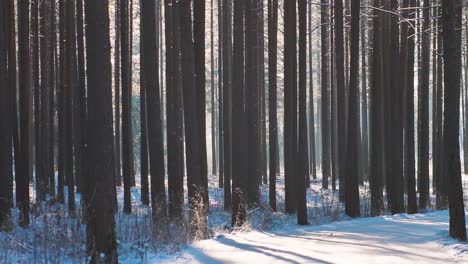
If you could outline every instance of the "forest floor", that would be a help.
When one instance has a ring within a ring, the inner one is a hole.
[[[176,255],[161,255],[149,260],[149,263],[292,263],[468,263],[468,244],[459,243],[448,236],[448,223],[449,219],[447,211],[431,212],[433,213],[410,215],[404,214],[342,221],[316,226],[306,226],[288,225],[267,231],[235,232],[195,243]]]
[[[231,214],[223,209],[224,191],[218,187],[218,178],[212,175],[209,182],[210,198],[209,230],[211,239],[191,243],[187,224],[171,223],[169,227],[170,241],[160,241],[151,234],[152,221],[150,208],[140,203],[139,175],[136,179],[137,186],[131,189],[133,210],[131,215],[127,215],[122,212],[123,202],[123,188],[117,188],[119,210],[116,216],[116,228],[119,259],[119,263],[250,263],[254,260],[259,263],[350,263],[359,261],[364,263],[447,262],[468,262],[468,244],[458,243],[448,237],[448,211],[435,212],[431,210],[424,214],[387,216],[368,218],[370,206],[369,190],[366,185],[360,187],[361,214],[363,218],[351,220],[344,213],[344,205],[338,201],[338,191],[321,189],[321,179],[312,180],[311,187],[307,190],[308,226],[298,226],[296,216],[284,214],[284,180],[281,175],[277,180],[277,212],[272,212],[268,207],[268,185],[261,185],[261,203],[259,207],[249,211],[246,224],[240,229],[230,228]],[[33,205],[31,212],[31,224],[27,230],[15,225],[9,232],[0,232],[0,263],[85,263],[85,226],[81,220],[81,214],[69,215],[67,211],[67,204],[44,203],[40,206]],[[31,200],[35,200],[34,186],[30,186]],[[18,210],[11,211],[16,224],[18,216]],[[80,209],[80,195],[76,195],[76,207]],[[468,185],[468,176],[464,175],[464,187]],[[185,219],[189,213],[185,207]]]

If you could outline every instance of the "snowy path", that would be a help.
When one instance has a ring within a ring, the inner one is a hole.
[[[320,226],[308,226],[302,227],[294,225],[274,231],[266,232],[253,231],[219,236],[218,238],[199,242],[189,247],[180,253],[172,256],[160,256],[148,259],[150,263],[252,263],[256,264],[267,263],[413,263],[468,263],[468,244],[460,244],[448,237],[448,211],[442,211],[428,214],[388,216],[337,222]]]

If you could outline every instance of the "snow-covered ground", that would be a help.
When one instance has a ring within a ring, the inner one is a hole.
[[[122,212],[123,202],[123,190],[120,186],[117,191],[119,211],[116,215],[116,228],[119,259],[119,263],[250,263],[254,262],[261,263],[348,263],[361,262],[365,263],[436,262],[468,262],[468,244],[458,243],[448,237],[448,216],[446,211],[434,212],[426,214],[387,216],[368,218],[370,203],[369,193],[366,185],[360,187],[362,219],[351,220],[345,216],[343,204],[338,201],[338,192],[321,188],[320,172],[319,179],[313,181],[307,192],[307,201],[309,226],[297,226],[295,215],[284,214],[284,179],[281,175],[277,180],[277,203],[278,212],[271,212],[268,207],[268,185],[261,185],[261,203],[259,207],[248,212],[247,223],[240,229],[232,229],[230,225],[231,215],[223,209],[224,192],[222,188],[218,188],[218,177],[213,175],[209,179],[210,202],[209,227],[211,239],[190,244],[187,227],[171,224],[169,229],[171,234],[170,241],[161,241],[151,234],[152,221],[150,208],[141,204],[140,200],[139,175],[136,179],[137,187],[132,188],[132,215],[127,215]],[[15,225],[9,232],[0,232],[0,263],[85,263],[85,225],[81,223],[80,211],[74,217],[67,214],[67,206],[49,202],[40,207],[33,205],[31,212],[31,226],[26,230]],[[467,194],[468,176],[464,176],[464,189]],[[15,208],[12,212],[15,224],[18,217],[18,212]],[[31,201],[35,199],[34,189],[31,185]],[[77,208],[80,208],[80,196],[76,195]]]
[[[448,236],[448,211],[440,211],[426,214],[408,215],[404,214],[335,222],[328,224],[316,226],[289,226],[268,231],[234,232],[208,240],[198,242],[190,246],[181,252],[174,255],[161,255],[149,258],[148,263],[300,263],[468,263],[468,244],[459,243]]]

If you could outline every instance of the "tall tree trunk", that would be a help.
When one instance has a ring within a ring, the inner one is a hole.
[[[308,15],[308,19],[309,31],[308,35],[309,47],[308,45],[309,51],[309,111],[308,115],[309,127],[309,155],[310,165],[309,165],[313,180],[317,177],[316,173],[316,156],[315,123],[314,100],[314,89],[313,66],[312,49],[313,45],[312,40],[312,3],[309,3],[308,6],[309,10]],[[273,68],[269,65],[269,71]],[[271,121],[271,113],[270,115],[270,123]],[[270,133],[273,131],[270,128]]]
[[[246,102],[247,126],[248,168],[247,167],[248,183],[248,190],[247,201],[250,206],[254,206],[260,202],[259,184],[261,177],[261,165],[259,162],[260,153],[259,116],[260,107],[259,98],[258,76],[257,73],[259,67],[257,58],[259,50],[258,47],[258,25],[257,21],[258,17],[256,13],[258,0],[248,0],[245,5],[245,44],[246,48],[245,55],[246,56],[245,69],[246,74],[245,79],[246,86],[245,90]]]
[[[343,0],[335,0],[334,8],[335,22],[335,52],[336,74],[336,83],[338,103],[337,104],[337,115],[338,123],[337,127],[338,133],[338,164],[339,162],[338,171],[340,186],[340,199],[343,200],[344,196],[345,168],[346,142],[347,137],[346,134],[346,103],[347,99],[345,91],[344,61],[343,25]]]
[[[73,150],[74,144],[74,137],[75,133],[74,129],[73,107],[76,85],[75,79],[76,77],[76,51],[75,18],[75,6],[74,0],[67,0],[65,8],[66,30],[66,40],[64,66],[66,66],[65,73],[65,81],[63,99],[64,121],[64,132],[65,164],[65,172],[68,194],[68,209],[72,214],[75,210],[75,185],[74,160],[74,154]]]
[[[16,181],[16,199],[17,205],[20,210],[19,223],[20,227],[27,227],[29,224],[29,210],[30,206],[29,199],[29,181],[32,175],[32,154],[31,135],[32,129],[31,125],[32,111],[31,71],[30,48],[29,11],[29,1],[25,0],[20,0],[18,3],[18,48],[19,94],[19,114],[20,118],[19,122],[20,128],[20,151],[18,160],[19,164],[15,177]]]
[[[405,70],[407,71],[406,78],[406,123],[405,144],[406,142],[405,166],[406,170],[405,175],[407,183],[407,212],[412,214],[417,212],[416,185],[415,176],[415,164],[414,119],[414,75],[415,53],[415,41],[413,37],[408,39],[407,61]],[[415,35],[415,12],[409,12],[408,18],[411,24],[408,28],[408,35]],[[409,7],[416,7],[416,0],[409,0]]]
[[[358,163],[359,156],[358,152],[359,132],[359,98],[358,81],[359,59],[359,36],[360,2],[359,0],[351,0],[351,29],[350,62],[349,98],[347,146],[346,163],[346,179],[345,181],[347,185],[345,189],[345,211],[348,216],[352,217],[356,217],[360,216],[359,186]]]
[[[140,68],[140,123],[141,137],[140,154],[141,194],[141,202],[146,205],[149,205],[149,184],[148,177],[149,171],[148,164],[149,160],[148,155],[148,140],[147,117],[146,79],[147,74],[144,63],[141,63]],[[141,18],[140,23],[140,61],[143,62],[145,55],[143,44],[144,37],[144,33]],[[140,1],[140,6],[141,8],[142,1]]]
[[[153,230],[159,233],[166,228],[164,221],[167,215],[165,181],[164,152],[160,101],[158,62],[158,50],[153,46],[156,41],[156,23],[154,13],[155,4],[154,1],[142,1],[142,10],[143,42],[143,49],[145,53],[143,61],[144,69],[154,69],[154,75],[146,74],[145,79],[147,103],[148,134],[153,136],[148,136],[149,156],[149,163],[151,179],[151,202],[153,222]],[[166,8],[169,3],[165,2]],[[167,16],[165,16],[168,24]]]
[[[269,162],[269,202],[270,208],[274,211],[276,211],[276,175],[278,172],[276,158],[278,154],[278,135],[277,112],[277,64],[278,18],[278,0],[269,0],[268,5],[268,63],[269,63],[268,67],[269,101]]]
[[[299,225],[304,225],[308,223],[307,216],[306,185],[306,179],[308,176],[308,160],[307,141],[307,115],[306,111],[307,77],[306,75],[307,67],[307,0],[299,0],[298,3],[299,27],[299,62],[298,66],[299,70],[299,80],[298,84],[299,94],[299,125],[298,140],[296,140],[298,163],[295,182],[296,186],[296,195],[297,219]]]
[[[31,183],[36,180],[36,197],[37,201],[45,200],[45,191],[43,181],[40,177],[44,176],[40,171],[41,167],[40,160],[41,153],[40,125],[40,75],[39,70],[40,72],[39,29],[39,0],[32,0],[30,4],[30,19],[31,21],[30,28],[31,66],[31,73],[33,93],[33,123],[34,131],[32,144],[34,152],[33,155],[33,163],[34,161]]]
[[[18,102],[17,71],[17,60],[15,16],[15,8],[14,1],[7,1],[8,5],[7,14],[8,16],[7,21],[9,22],[8,29],[8,80],[10,104],[10,109],[13,144],[14,156],[14,160],[12,160],[15,174],[21,170],[19,168],[21,152],[20,154],[19,133],[19,117]],[[9,183],[10,204],[13,206],[13,177],[11,177]]]
[[[444,85],[445,89],[444,98],[444,143],[445,147],[444,152],[445,159],[444,168],[444,175],[448,180],[448,189],[450,224],[450,235],[458,240],[466,241],[466,232],[465,217],[463,201],[463,193],[461,175],[461,170],[459,144],[459,105],[460,91],[461,69],[461,31],[460,31],[462,19],[462,1],[458,0],[451,1],[447,0],[442,0],[442,14],[443,44],[444,50],[443,54],[444,60]]]
[[[294,1],[285,1],[284,6],[284,37],[285,41],[284,46],[284,128],[284,135],[285,189],[285,211],[290,214],[296,212],[297,207],[296,198],[296,186],[295,181],[297,173],[297,162],[296,158],[297,154],[297,75],[296,66],[297,62],[296,55],[296,5]]]
[[[131,69],[130,60],[131,62],[130,37],[130,16],[132,16],[129,10],[129,0],[121,0],[120,5],[121,18],[120,22],[121,34],[121,65],[122,87],[122,152],[123,156],[122,168],[124,187],[124,212],[128,214],[132,212],[131,203],[131,196],[130,187],[132,186],[133,162],[133,147],[132,124],[132,90]]]
[[[94,114],[89,115],[87,130],[87,162],[90,166],[86,166],[85,195],[89,197],[87,211],[87,253],[91,258],[91,262],[96,262],[104,257],[104,261],[108,263],[117,263],[117,244],[116,240],[113,201],[113,186],[115,174],[115,166],[114,161],[115,157],[112,126],[112,77],[109,32],[109,12],[107,0],[102,1],[86,0],[85,4],[86,22],[87,71],[88,95],[88,106],[89,112]]]
[[[57,199],[59,203],[64,203],[64,195],[65,173],[65,149],[64,145],[65,141],[64,126],[65,128],[64,103],[63,103],[65,84],[65,71],[66,67],[65,62],[65,45],[66,41],[65,14],[65,1],[59,1],[59,22],[58,20],[59,28],[59,58],[58,65],[59,63],[58,77],[57,102],[58,108],[57,112],[58,120],[58,152],[57,156],[58,160],[58,182]]]
[[[328,189],[328,179],[330,176],[331,157],[330,153],[331,149],[330,134],[330,106],[329,63],[328,50],[329,52],[328,43],[328,30],[326,26],[321,26],[321,53],[322,51],[321,60],[321,76],[322,80],[321,85],[321,92],[322,100],[321,98],[322,118],[322,188]],[[328,10],[328,0],[321,0],[321,25],[326,25],[329,23]],[[340,188],[345,187],[341,183]]]
[[[198,96],[195,83],[196,79],[195,72],[195,50],[191,40],[193,36],[192,29],[192,25],[190,0],[183,0],[179,2],[180,16],[180,40],[182,79],[183,91],[184,111],[186,149],[187,179],[190,213],[190,226],[193,238],[202,238],[206,237],[207,227],[207,209],[204,203],[204,181],[202,173],[202,164],[200,164],[200,158],[203,154],[203,145],[200,138],[203,134],[200,130],[201,121],[199,104],[201,99]]]
[[[218,170],[217,163],[218,158],[217,147],[216,132],[217,134],[216,125],[216,118],[217,120],[215,101],[215,69],[214,71],[215,66],[214,53],[215,53],[214,48],[214,0],[210,0],[210,79],[210,89],[211,111],[211,147],[212,151],[211,155],[212,175],[216,175]]]
[[[374,9],[373,12],[373,27],[372,44],[371,79],[370,102],[370,171],[370,175],[369,179],[370,183],[371,203],[371,215],[376,216],[380,214],[383,209],[382,178],[381,176],[384,171],[383,168],[383,147],[384,143],[383,134],[383,95],[382,48],[382,22],[383,14],[380,10]],[[379,8],[380,6],[380,0],[373,0],[372,7]]]
[[[121,40],[121,12],[120,8],[122,0],[116,0],[114,5],[115,11],[115,37],[114,60],[114,115],[115,123],[114,127],[115,143],[115,154],[116,176],[116,186],[122,186],[121,158],[121,115],[120,111],[121,97],[121,89],[120,91],[121,84],[121,80],[120,76],[121,72],[121,57],[120,59],[121,48],[120,44]]]
[[[231,10],[232,0],[223,0],[222,10],[223,12],[223,33],[222,37],[223,53],[222,52],[223,60],[223,133],[223,151],[224,163],[223,161],[224,169],[223,171],[224,175],[224,209],[227,210],[231,209],[231,176],[232,168],[231,163],[232,155],[231,150],[232,146],[231,141],[232,140],[231,133],[231,121],[232,109],[231,100],[232,86],[231,81],[232,53],[231,14]]]
[[[50,37],[52,28],[50,26],[50,1],[45,0],[41,3],[40,10],[40,15],[41,19],[40,28],[40,33],[41,37],[40,42],[41,78],[41,91],[40,128],[41,151],[39,159],[41,168],[38,170],[41,174],[37,183],[41,185],[42,194],[38,194],[38,200],[42,201],[45,200],[45,194],[48,189],[48,185],[49,175],[54,172],[49,171],[49,144],[53,144],[50,140],[50,119],[49,121],[50,113],[49,108],[50,106],[49,89],[51,89],[50,69],[52,65],[52,54],[50,54],[50,44],[51,46]]]
[[[3,1],[0,5],[0,57],[0,230],[3,230],[10,221],[11,214],[10,207],[11,203],[10,184],[9,182],[12,176],[11,171],[11,165],[12,131],[10,121],[11,116],[10,113],[10,105],[8,77],[8,41],[9,43],[8,27],[11,26],[12,22],[8,14],[8,1]]]
[[[209,211],[208,175],[207,160],[206,126],[206,95],[205,88],[206,90],[205,61],[205,25],[206,21],[205,6],[205,0],[194,1],[193,10],[194,21],[193,30],[194,47],[195,57],[195,75],[196,105],[199,117],[198,122],[198,126],[200,138],[200,151],[199,156],[201,188],[202,189],[198,190],[203,197],[203,206],[204,210]]]
[[[421,44],[421,74],[419,78],[418,107],[418,172],[419,184],[418,189],[420,193],[419,202],[419,208],[425,210],[429,203],[429,105],[429,70],[430,42],[428,29],[430,24],[429,17],[429,0],[424,0],[423,4],[423,8]]]
[[[233,12],[233,66],[233,71],[232,75],[233,79],[232,102],[232,107],[237,110],[232,113],[232,171],[232,226],[241,226],[246,220],[246,214],[247,176],[247,147],[244,140],[247,136],[246,131],[246,126],[244,72],[244,1],[234,1]],[[270,195],[272,190],[270,189]],[[270,205],[271,207],[271,198]]]

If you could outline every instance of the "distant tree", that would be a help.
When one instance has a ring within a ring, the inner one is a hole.
[[[87,62],[88,108],[90,113],[88,121],[87,132],[88,146],[86,154],[87,161],[85,185],[85,191],[88,205],[86,214],[87,218],[86,245],[87,253],[93,263],[102,260],[107,263],[117,263],[117,248],[113,202],[113,185],[115,174],[115,158],[112,123],[112,80],[109,29],[108,0],[101,1],[85,0]]]
[[[450,235],[458,240],[466,241],[466,230],[461,173],[459,137],[459,119],[460,115],[459,111],[461,70],[461,31],[460,31],[462,20],[462,0],[456,0],[452,1],[446,0],[442,0],[442,20],[444,71],[444,85],[445,89],[444,98],[444,143],[445,147],[444,152],[445,159],[444,166],[444,175],[448,180],[448,191],[450,222]]]

